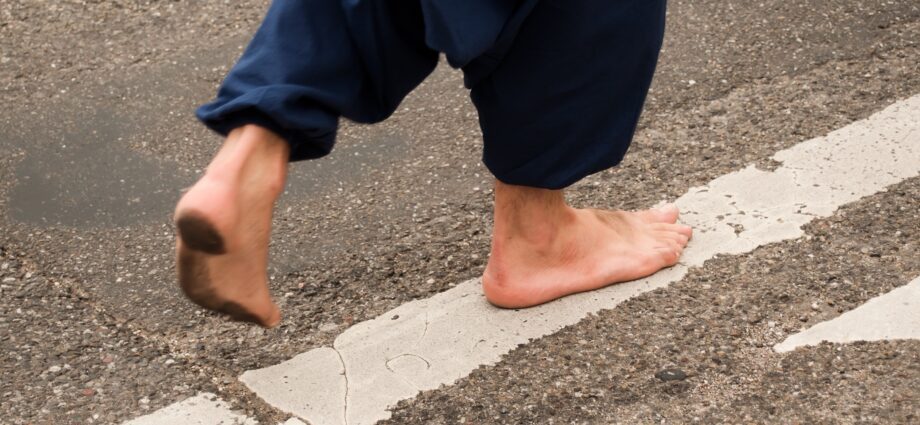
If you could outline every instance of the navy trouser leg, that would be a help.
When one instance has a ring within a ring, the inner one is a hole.
[[[198,117],[209,127],[225,135],[232,129],[249,122],[262,125],[283,136],[292,146],[292,160],[320,157],[331,150],[340,115],[358,122],[377,122],[389,116],[408,93],[436,67],[438,50],[445,53],[451,66],[461,67],[479,114],[485,143],[484,162],[498,179],[512,184],[555,189],[565,187],[587,175],[619,164],[631,140],[654,70],[663,35],[665,0],[275,0],[249,47],[222,84],[216,100],[198,109]]]
[[[318,0],[276,0],[271,5],[264,20],[243,55],[225,79],[219,90],[217,99],[197,109],[197,117],[210,128],[226,136],[235,127],[250,123],[262,125],[279,134],[291,144],[291,160],[315,158],[328,154],[332,148],[340,115],[358,122],[370,123],[383,120],[391,114],[405,96],[435,68],[439,54],[426,46],[421,6],[408,1]]]
[[[555,189],[566,187],[588,175],[614,166],[621,161],[632,139],[655,68],[664,32],[666,0],[540,0],[518,31],[511,46],[491,73],[480,80],[472,82],[472,98],[477,108],[484,137],[484,162],[493,174],[504,183]]]

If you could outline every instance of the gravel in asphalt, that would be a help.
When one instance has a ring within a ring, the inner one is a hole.
[[[0,382],[0,422],[14,424],[45,423],[116,423],[142,412],[153,410],[192,395],[201,387],[214,387],[208,374],[179,354],[173,353],[164,345],[154,343],[112,318],[94,311],[87,299],[64,283],[43,277],[25,262],[5,249],[0,247],[0,344],[3,348],[0,363],[4,378]]]

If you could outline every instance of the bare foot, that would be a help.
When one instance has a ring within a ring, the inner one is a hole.
[[[486,298],[494,305],[507,308],[521,308],[541,304],[570,294],[598,289],[615,283],[633,280],[650,275],[661,269],[676,264],[692,233],[691,227],[676,223],[679,212],[673,205],[657,210],[633,212],[572,208],[565,204],[562,192],[507,185],[499,182],[496,186],[496,207],[492,250],[482,281]]]
[[[179,283],[185,294],[198,305],[230,315],[232,319],[257,323],[265,327],[272,327],[280,323],[280,312],[271,299],[266,274],[271,221],[274,202],[283,189],[289,152],[287,143],[272,132],[257,126],[251,125],[236,129],[231,133],[203,176],[179,201],[174,215],[178,230],[177,247],[177,266]]]

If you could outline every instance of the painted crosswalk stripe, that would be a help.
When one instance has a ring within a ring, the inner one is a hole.
[[[746,253],[762,245],[802,236],[801,226],[816,218],[829,216],[840,206],[872,194],[920,172],[920,95],[898,102],[875,115],[821,137],[803,142],[772,157],[783,165],[770,172],[751,167],[716,178],[706,186],[693,188],[676,201],[683,212],[682,221],[695,227],[695,234],[679,265],[648,278],[566,298],[546,305],[517,312],[492,308],[482,297],[478,280],[470,280],[431,298],[407,303],[372,320],[356,324],[338,337],[331,347],[316,348],[275,366],[246,372],[239,378],[269,404],[316,424],[368,424],[389,417],[388,407],[419,392],[454,382],[482,365],[493,364],[514,347],[576,323],[589,314],[682,279],[689,267],[698,266],[715,255]]]
[[[193,425],[254,425],[258,422],[243,415],[231,411],[225,402],[212,393],[202,393],[193,397],[166,407],[149,415],[143,416],[127,422],[123,425],[170,425],[174,424]]]
[[[904,339],[920,339],[920,276],[912,281],[885,294],[872,299],[860,306],[841,315],[834,319],[820,323],[804,331],[790,336],[784,341],[774,346],[776,352],[786,352],[802,346],[816,345],[824,341],[840,343]]]
[[[195,396],[160,409],[150,414],[123,423],[123,425],[250,425],[258,425],[258,421],[238,413],[233,412],[223,400],[211,393],[201,393]],[[300,420],[296,418],[291,418],[278,425],[306,425]]]

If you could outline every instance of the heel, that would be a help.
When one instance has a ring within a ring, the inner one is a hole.
[[[185,245],[191,249],[213,255],[218,255],[226,253],[226,247],[223,238],[217,230],[215,226],[201,214],[194,211],[184,211],[179,213],[176,222],[180,238]]]

